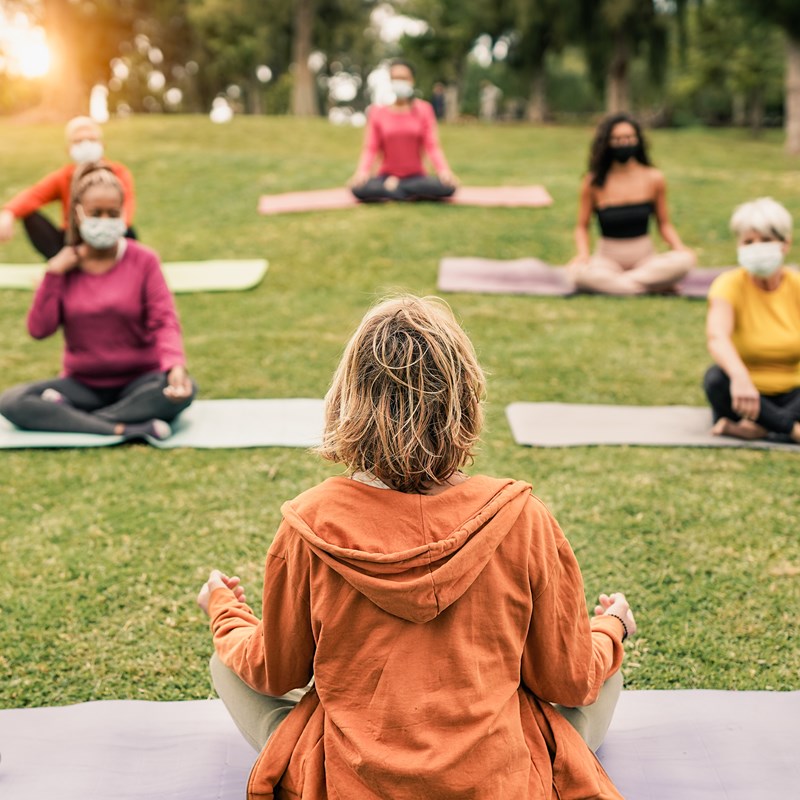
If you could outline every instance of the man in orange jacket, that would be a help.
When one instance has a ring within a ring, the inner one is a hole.
[[[68,151],[72,161],[21,192],[7,202],[0,213],[0,242],[9,241],[13,236],[15,219],[21,219],[33,246],[48,260],[57,254],[64,246],[66,229],[68,225],[72,179],[77,165],[84,163],[102,161],[104,154],[101,129],[95,121],[88,117],[81,116],[70,120],[65,130]],[[128,227],[125,236],[129,238],[137,238],[132,226],[135,204],[135,195],[132,175],[125,165],[116,162],[104,161],[105,165],[117,176],[123,186],[125,198],[123,216]],[[61,227],[57,227],[39,211],[42,206],[60,200],[62,207]]]

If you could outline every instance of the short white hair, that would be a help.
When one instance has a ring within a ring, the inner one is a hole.
[[[750,231],[755,232],[766,238],[779,239],[784,242],[791,240],[793,223],[791,215],[785,207],[770,197],[763,197],[744,203],[735,208],[730,221],[730,228],[738,237]]]
[[[65,127],[65,138],[69,143],[76,131],[86,128],[90,128],[96,132],[99,138],[102,138],[102,130],[99,124],[93,118],[86,116],[76,116],[69,121]]]

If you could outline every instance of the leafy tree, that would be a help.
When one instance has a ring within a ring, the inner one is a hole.
[[[786,149],[793,154],[800,154],[800,2],[796,0],[772,0],[765,2],[758,0],[741,0],[741,4],[753,17],[771,22],[779,26],[786,33],[785,109]]]
[[[667,15],[657,10],[654,0],[575,0],[575,36],[583,48],[591,71],[598,89],[604,84],[607,110],[611,112],[628,109],[630,105],[630,64],[635,55],[644,54],[648,59],[651,74],[658,82],[664,79],[667,60],[668,26]],[[676,12],[682,10],[684,2],[675,5]]]
[[[543,122],[548,117],[546,55],[551,52],[561,50],[568,39],[570,18],[568,4],[561,0],[510,0],[506,12],[508,25],[512,32],[511,45],[507,59],[509,68],[521,74],[529,84],[529,97],[527,107],[527,116],[530,121]]]
[[[685,58],[674,79],[675,93],[693,104],[699,116],[707,122],[732,122],[739,125],[749,123],[756,132],[763,124],[766,103],[780,98],[783,72],[783,61],[780,53],[782,41],[779,29],[770,23],[741,14],[738,0],[707,0],[690,13],[691,42],[687,48]]]

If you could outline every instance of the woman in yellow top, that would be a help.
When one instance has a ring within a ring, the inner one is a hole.
[[[739,269],[731,270],[716,279],[710,289],[707,322],[708,348],[716,364],[706,372],[704,387],[714,414],[713,433],[747,439],[759,439],[775,433],[800,443],[800,273],[784,267],[783,262],[791,243],[792,219],[788,211],[771,198],[760,198],[735,208],[730,227],[737,237]]]

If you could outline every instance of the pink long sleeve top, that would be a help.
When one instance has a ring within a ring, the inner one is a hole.
[[[369,173],[378,154],[382,156],[379,174],[402,178],[425,173],[422,159],[423,153],[429,157],[437,172],[450,169],[439,142],[437,125],[433,108],[428,102],[415,99],[407,112],[397,110],[391,106],[373,106],[369,112],[365,140],[359,164],[359,171]]]
[[[27,321],[30,335],[37,339],[47,338],[62,327],[65,343],[62,374],[95,388],[115,388],[123,386],[145,373],[153,371],[166,371],[185,362],[180,325],[172,294],[167,285],[156,253],[135,241],[126,240],[126,249],[119,261],[106,273],[95,275],[76,268],[62,275],[47,272],[36,293]]]

